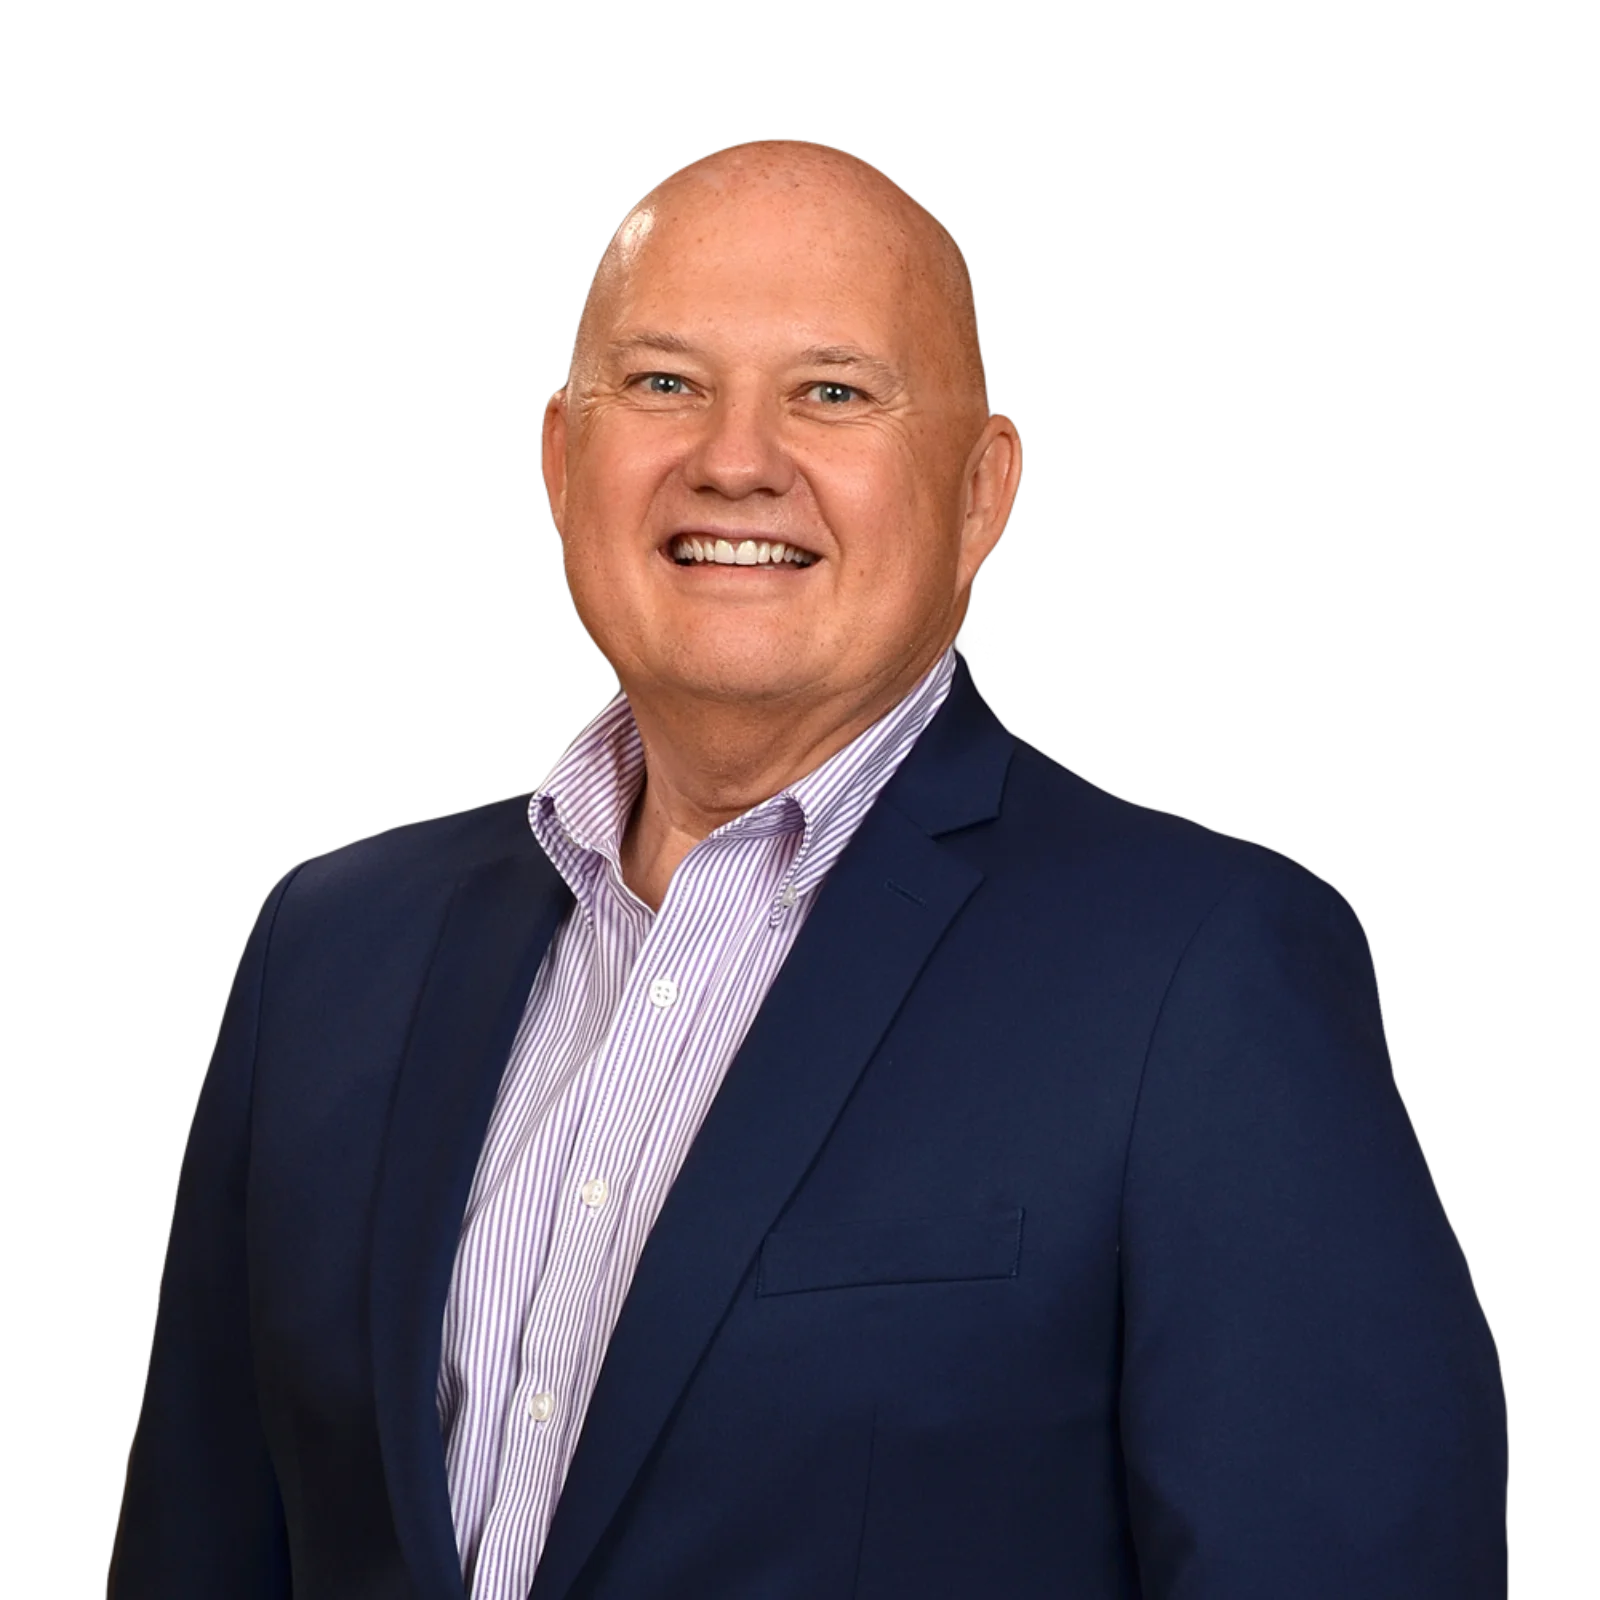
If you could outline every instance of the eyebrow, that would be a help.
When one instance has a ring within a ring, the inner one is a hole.
[[[880,385],[889,390],[898,390],[903,384],[902,375],[891,364],[856,347],[847,345],[815,346],[801,353],[799,360],[801,365],[848,368],[867,374]]]
[[[619,354],[633,349],[644,348],[671,354],[693,354],[693,348],[688,341],[677,335],[668,332],[651,330],[640,330],[613,342],[608,347],[608,353]]]
[[[843,368],[864,374],[885,392],[894,392],[903,387],[904,378],[893,365],[855,346],[844,344],[811,346],[798,354],[795,365]],[[693,355],[697,348],[682,336],[662,330],[640,329],[612,342],[607,348],[607,354],[615,358],[640,349],[675,355]]]

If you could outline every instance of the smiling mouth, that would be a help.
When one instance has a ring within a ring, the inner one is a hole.
[[[764,568],[788,566],[803,568],[815,564],[819,558],[811,552],[785,542],[752,539],[732,540],[699,535],[678,535],[669,542],[669,554],[676,565],[685,566],[704,564]]]

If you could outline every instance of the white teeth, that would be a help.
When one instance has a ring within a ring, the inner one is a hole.
[[[735,542],[723,538],[713,539],[681,534],[671,542],[670,553],[675,561],[686,564],[700,563],[768,567],[785,563],[804,568],[814,564],[817,558],[802,550],[779,541],[746,539]]]

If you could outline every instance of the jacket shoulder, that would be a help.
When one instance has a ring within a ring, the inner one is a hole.
[[[1048,877],[1063,873],[1079,884],[1090,880],[1131,907],[1148,898],[1190,917],[1202,917],[1227,897],[1321,905],[1351,919],[1354,915],[1337,891],[1299,863],[1269,847],[1222,833],[1185,818],[1130,802],[1096,786],[1018,739],[1006,786],[1004,814],[1015,849],[1026,853],[1034,871]]]
[[[299,910],[312,905],[323,912],[353,903],[372,906],[422,895],[431,898],[450,889],[463,874],[487,862],[540,851],[527,821],[528,796],[522,795],[442,817],[396,827],[307,860],[294,872],[289,894]]]

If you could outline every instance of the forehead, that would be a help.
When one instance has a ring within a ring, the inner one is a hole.
[[[919,320],[926,320],[915,255],[905,231],[885,209],[860,196],[821,194],[799,187],[754,193],[704,193],[658,204],[630,219],[619,236],[616,279],[602,333],[608,340],[642,327],[667,330],[694,341],[713,341],[720,336],[780,344],[848,342],[907,352],[915,345]]]

